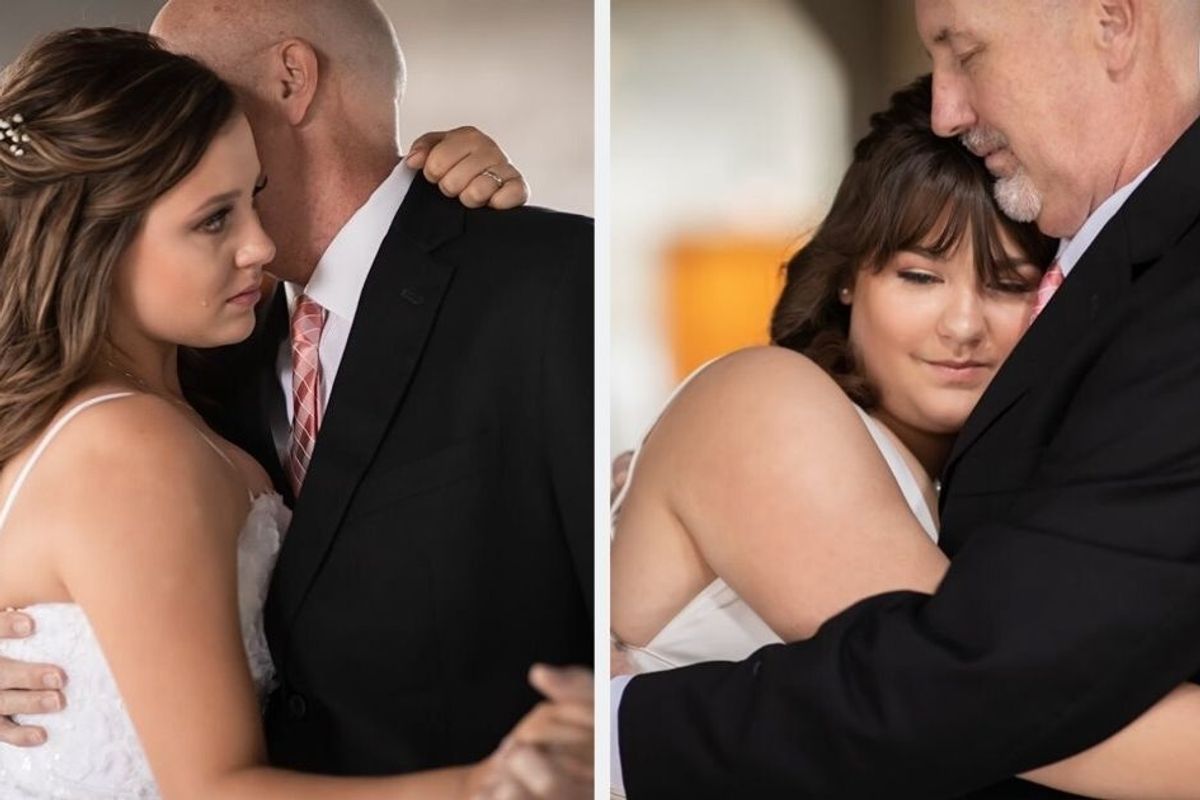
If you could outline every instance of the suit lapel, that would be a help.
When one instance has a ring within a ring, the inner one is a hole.
[[[365,283],[345,352],[315,446],[312,459],[274,575],[271,594],[285,627],[289,630],[334,539],[356,488],[369,466],[409,386],[455,268],[434,260],[429,252],[462,230],[463,209],[439,196],[437,189],[417,176],[383,243]]]
[[[1195,175],[1200,168],[1200,122],[1194,122],[1094,240],[1054,297],[1011,354],[967,420],[954,445],[943,475],[948,487],[955,467],[969,447],[1036,383],[1050,379],[1066,355],[1088,331],[1091,321],[1126,297],[1131,281],[1161,258],[1195,223],[1200,213],[1200,194],[1195,187]]]

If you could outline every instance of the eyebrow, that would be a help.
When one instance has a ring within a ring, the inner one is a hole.
[[[238,190],[233,190],[217,195],[213,196],[198,206],[198,209],[206,209],[231,202],[237,199],[242,193]]]
[[[915,245],[907,248],[902,248],[901,252],[909,252],[929,259],[934,261],[943,262],[947,261],[950,257],[949,252],[939,254],[932,249],[922,245]],[[1012,267],[1018,267],[1026,265],[1037,267],[1038,265],[1027,255],[1020,254],[1007,260]]]
[[[965,35],[960,31],[954,30],[948,27],[942,26],[931,39],[931,44],[936,45],[948,45],[952,39],[959,38]],[[932,60],[933,56],[929,48],[924,46],[922,48],[927,58]]]
[[[242,194],[241,190],[232,190],[211,197],[197,207],[198,210],[205,210],[232,202],[239,198]],[[260,173],[256,179],[251,195],[255,196],[264,184],[266,173]]]
[[[949,253],[944,252],[939,254],[930,248],[919,245],[917,245],[903,250],[939,263],[949,260]]]
[[[934,36],[932,40],[933,44],[945,44],[954,39],[974,38],[970,32],[964,30],[947,27],[942,27]]]

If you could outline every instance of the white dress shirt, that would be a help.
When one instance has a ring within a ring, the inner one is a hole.
[[[1073,237],[1060,239],[1057,260],[1065,279],[1102,230],[1159,162],[1157,160],[1133,179],[1115,192],[1095,209]]]
[[[1159,162],[1155,161],[1135,178],[1112,194],[1092,212],[1074,237],[1061,239],[1057,259],[1065,279],[1098,235]],[[634,676],[621,676],[610,680],[610,782],[613,793],[621,796],[625,794],[619,747],[618,716],[620,702],[625,689]]]
[[[342,360],[365,282],[384,239],[414,179],[415,171],[400,163],[338,232],[320,259],[306,286],[285,283],[289,319],[299,296],[304,293],[327,311],[318,349],[322,407],[327,409],[340,364]],[[293,416],[293,403],[291,341],[288,335],[280,344],[276,362],[276,370],[285,401],[286,418],[271,419],[273,439],[282,464],[287,464]]]

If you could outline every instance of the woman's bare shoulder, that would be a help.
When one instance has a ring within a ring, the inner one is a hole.
[[[60,500],[60,511],[71,516],[106,512],[128,520],[140,516],[181,514],[180,503],[219,504],[229,499],[228,469],[181,410],[164,398],[145,393],[132,393],[93,404],[83,409],[66,424],[48,446],[29,479],[40,487],[40,495],[50,487]],[[64,405],[64,413],[109,393],[93,389],[81,393]]]
[[[81,393],[67,402],[55,421],[61,421],[66,413],[78,412],[61,430],[46,455],[69,453],[74,459],[57,458],[61,461],[75,461],[78,467],[89,466],[135,467],[146,462],[159,460],[165,452],[175,452],[184,460],[193,452],[194,439],[200,441],[195,428],[180,409],[165,398],[143,392],[112,392],[93,389]],[[85,408],[84,404],[94,400],[99,401]]]
[[[673,418],[684,420],[692,432],[720,438],[724,434],[736,439],[738,432],[761,430],[769,434],[772,425],[787,422],[809,421],[840,427],[859,424],[851,402],[834,380],[812,360],[797,352],[776,346],[765,346],[742,349],[718,359],[701,370],[684,386],[663,416],[664,427],[672,427]]]
[[[848,401],[833,379],[820,367],[805,355],[792,350],[776,346],[759,346],[738,350],[715,360],[698,372],[683,391],[714,393],[728,399],[742,399],[747,402],[768,406],[778,401],[782,392],[802,391],[815,403],[825,403],[832,400],[842,404]]]
[[[769,473],[796,475],[852,462],[874,470],[880,458],[854,405],[829,375],[804,355],[778,347],[760,347],[741,350],[721,358],[699,371],[680,391],[658,421],[643,446],[638,466],[644,485],[651,484],[680,512],[698,490],[736,483],[743,488],[757,482],[757,476]]]

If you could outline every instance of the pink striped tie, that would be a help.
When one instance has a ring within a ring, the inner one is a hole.
[[[1035,304],[1030,319],[1030,325],[1047,305],[1054,294],[1062,284],[1065,278],[1057,259],[1044,274],[1038,286]]]
[[[317,303],[306,295],[301,295],[297,301],[291,320],[292,346],[293,421],[288,470],[294,494],[298,497],[310,462],[323,411],[319,355],[319,343],[326,311]]]

